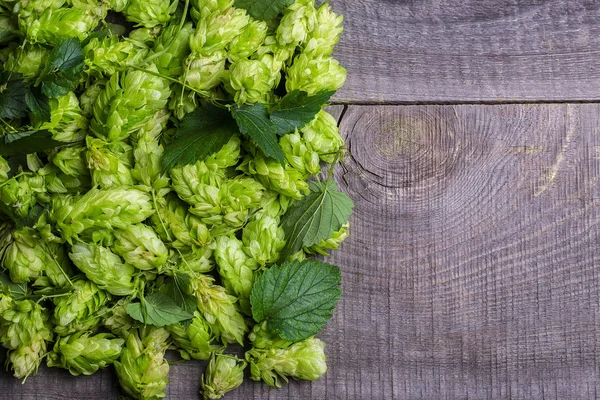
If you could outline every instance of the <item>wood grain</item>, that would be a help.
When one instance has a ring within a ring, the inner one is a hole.
[[[574,400],[595,399],[600,397],[600,250],[600,104],[556,104],[552,105],[370,106],[336,107],[350,154],[335,174],[340,185],[356,202],[351,236],[330,260],[342,268],[344,295],[334,317],[320,336],[327,342],[329,372],[316,382],[292,382],[279,391],[248,381],[225,399],[403,399],[513,399]],[[105,371],[96,376],[72,378],[64,371],[43,369],[24,386],[0,373],[0,400],[58,399],[115,399],[119,392],[113,372]],[[196,399],[203,362],[173,365],[168,399]]]
[[[599,100],[600,93],[600,2],[590,0],[331,0],[332,9],[345,16],[345,30],[335,55],[348,70],[348,83],[336,96],[336,101],[349,103],[488,102],[577,101]]]

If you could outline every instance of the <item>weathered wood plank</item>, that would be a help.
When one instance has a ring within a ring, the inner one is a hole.
[[[340,122],[351,154],[336,175],[341,187],[355,199],[356,207],[352,220],[352,235],[330,261],[342,267],[344,295],[334,317],[320,337],[327,342],[329,373],[317,382],[293,382],[279,391],[250,381],[226,399],[251,399],[592,399],[600,396],[600,332],[600,142],[600,105],[545,105],[348,107]],[[0,399],[114,399],[118,393],[113,373],[106,371],[95,377],[70,378],[66,372],[43,369],[40,376],[30,378],[24,386],[0,373]],[[168,399],[196,399],[203,363],[186,363],[173,366]]]
[[[507,1],[485,0],[433,0],[423,1],[379,0],[330,0],[334,10],[345,16],[345,31],[335,54],[348,69],[348,82],[335,99],[342,102],[409,102],[526,101],[599,100],[600,93],[600,3],[592,0],[511,0]]]

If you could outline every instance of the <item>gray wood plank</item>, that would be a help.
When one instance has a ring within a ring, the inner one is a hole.
[[[600,104],[557,104],[553,105],[369,106],[349,106],[342,116],[341,125],[350,155],[335,173],[340,186],[354,198],[356,207],[352,220],[352,234],[330,261],[342,267],[344,295],[332,320],[320,337],[327,342],[329,372],[316,382],[292,382],[279,391],[248,381],[225,399],[522,399],[569,400],[596,399],[600,394],[600,249]],[[118,392],[113,372],[105,371],[96,376],[72,378],[65,372],[43,369],[23,385],[0,372],[0,399],[114,399]],[[168,399],[196,399],[203,362],[173,365]]]
[[[334,55],[348,68],[348,80],[335,99],[341,102],[379,103],[402,102],[454,102],[499,101],[514,102],[599,100],[600,93],[600,3],[593,0],[427,0],[330,0],[334,10],[345,16],[345,31]]]

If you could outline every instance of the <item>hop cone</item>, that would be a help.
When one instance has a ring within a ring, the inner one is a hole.
[[[123,141],[108,143],[103,140],[89,136],[86,140],[88,149],[86,157],[91,174],[93,184],[103,189],[108,189],[123,186],[131,186],[134,182],[131,169],[133,165],[133,151],[132,147]]]
[[[0,317],[0,340],[2,344],[8,350],[8,360],[14,371],[14,376],[20,379],[25,378],[32,374],[35,374],[46,352],[47,342],[52,340],[52,333],[47,314],[44,308],[32,300],[24,300],[20,301],[14,301],[10,307],[4,311]]]
[[[248,329],[245,320],[235,306],[236,298],[228,294],[225,288],[214,284],[214,279],[206,275],[198,275],[191,279],[190,289],[190,293],[196,297],[199,309],[210,325],[214,333],[225,343],[230,343],[237,342],[243,345],[243,338]]]
[[[129,21],[136,23],[147,28],[151,28],[160,25],[164,25],[170,21],[177,7],[178,2],[170,0],[130,0],[122,12]]]
[[[308,35],[314,28],[317,23],[317,14],[314,5],[314,1],[310,0],[298,0],[293,3],[285,10],[279,26],[277,28],[277,39],[279,46],[286,47],[293,49],[307,40]]]
[[[175,78],[184,74],[184,66],[185,60],[190,53],[189,40],[194,31],[193,24],[188,22],[179,31],[179,25],[175,24],[166,27],[158,38],[152,53],[158,56],[154,61],[160,73]]]
[[[248,174],[253,176],[266,187],[279,193],[294,199],[301,199],[304,194],[308,192],[308,185],[299,171],[288,165],[284,167],[280,163],[275,160],[265,157],[258,152],[251,157],[246,157],[240,166],[239,169]]]
[[[288,68],[287,73],[286,88],[288,92],[295,90],[299,90],[304,91],[310,94],[314,94],[324,90],[337,90],[344,85],[346,77],[346,70],[340,65],[338,61],[330,57],[321,57],[313,58],[311,54],[306,53],[302,53],[295,58],[293,64]]]
[[[249,23],[250,19],[245,10],[231,7],[222,13],[212,13],[204,15],[198,20],[196,31],[190,39],[190,47],[193,53],[208,55],[214,54],[216,52],[224,50],[230,42],[240,35]]]
[[[249,362],[251,370],[251,378],[254,380],[262,380],[270,386],[281,387],[278,377],[283,378],[287,383],[287,377],[304,380],[313,380],[317,379],[327,371],[326,358],[324,351],[325,343],[315,338],[309,338],[299,342],[295,343],[286,348],[272,348],[262,349],[254,348],[246,353],[246,360]]]
[[[313,175],[317,175],[320,171],[320,161],[319,154],[311,148],[309,144],[297,133],[298,132],[282,136],[279,142],[286,158],[287,162],[295,169],[299,172],[306,178]]]
[[[237,296],[240,307],[245,314],[251,315],[250,296],[254,281],[254,271],[258,268],[258,264],[244,252],[243,245],[241,241],[234,237],[221,236],[217,238],[214,254],[220,276],[224,286],[232,293]]]
[[[221,347],[211,344],[215,339],[210,325],[202,315],[196,311],[191,322],[187,327],[180,323],[172,325],[168,327],[172,339],[179,349],[182,358],[187,359],[193,358],[200,360],[205,360],[209,359],[212,353]]]
[[[114,364],[121,387],[126,393],[136,399],[144,400],[149,399],[159,399],[165,397],[168,380],[169,365],[164,355],[168,347],[169,332],[163,328],[146,327],[131,331],[119,358]]]
[[[201,391],[205,400],[218,400],[228,392],[237,388],[243,383],[244,371],[247,365],[246,361],[238,359],[236,356],[219,354],[212,357],[202,378],[201,383]]]
[[[43,177],[38,175],[23,175],[13,177],[3,183],[0,187],[0,201],[6,205],[5,210],[15,218],[18,219],[26,217],[31,209],[46,193],[45,181]]]
[[[167,81],[149,73],[141,71],[130,71],[113,75],[107,83],[105,88],[99,95],[94,105],[93,111],[94,117],[91,122],[90,128],[93,134],[110,142],[124,139],[147,123],[158,111],[165,107],[171,92]],[[156,67],[152,65],[147,69],[156,72]]]
[[[160,271],[163,265],[168,260],[168,251],[165,245],[161,240],[153,229],[143,224],[136,224],[115,232],[116,240],[113,246],[113,250],[123,258],[125,262],[141,270],[156,270]]]
[[[129,264],[124,264],[120,258],[109,249],[101,246],[92,245],[88,245],[84,243],[75,243],[69,255],[74,264],[84,273],[88,279],[97,284],[99,288],[103,289],[114,295],[121,296],[126,296],[135,293],[136,289],[135,268]]]
[[[238,60],[247,58],[254,54],[266,39],[268,28],[266,22],[252,19],[241,33],[241,34],[233,39],[229,45],[228,54],[231,61]]]
[[[278,226],[279,220],[269,216],[264,216],[259,219],[254,219],[247,224],[243,229],[242,234],[243,250],[256,261],[259,265],[264,266],[270,263],[276,262],[279,257],[279,253],[285,244],[285,235],[283,229]]]
[[[100,323],[101,319],[100,314],[110,299],[110,295],[98,287],[95,283],[85,280],[78,280],[73,283],[68,296],[58,297],[54,299],[55,307],[53,316],[54,330],[59,336],[65,336],[82,331],[91,331]]]
[[[113,228],[125,228],[132,224],[140,223],[152,215],[153,211],[150,197],[145,193],[135,189],[127,188],[117,188],[105,190],[92,189],[79,198],[55,198],[51,212],[51,217],[65,240],[72,242],[72,238],[93,238],[95,232],[102,233],[108,231],[112,232]]]
[[[130,66],[140,64],[147,56],[149,49],[143,42],[126,38],[121,39],[116,35],[103,38],[92,38],[87,45],[82,49],[90,72],[95,77],[100,78],[104,75],[111,76],[118,72],[124,71]]]
[[[301,129],[302,137],[309,147],[318,153],[321,160],[328,163],[333,163],[337,155],[344,144],[344,141],[340,135],[337,122],[330,114],[323,110],[317,114],[313,121]]]
[[[230,68],[226,76],[225,86],[228,91],[234,95],[234,99],[238,104],[262,102],[266,102],[266,100],[272,87],[271,72],[268,66],[259,60],[251,60],[245,59],[234,62]]]
[[[103,333],[91,336],[89,332],[80,331],[72,335],[58,339],[54,346],[53,351],[49,354],[47,363],[49,367],[57,367],[68,369],[71,374],[75,376],[82,374],[85,375],[91,375],[99,370],[111,364],[119,358],[125,341],[119,338],[115,338],[111,334]]]
[[[330,256],[327,252],[329,250],[334,250],[339,248],[340,243],[346,239],[349,235],[349,223],[345,223],[341,229],[333,233],[333,235],[329,238],[324,240],[319,243],[312,246],[303,250],[310,254],[319,254],[325,256]]]
[[[129,336],[129,333],[137,323],[129,315],[126,310],[126,306],[129,302],[129,300],[121,299],[105,314],[103,316],[103,326],[116,336],[125,339]]]
[[[33,78],[37,76],[44,64],[45,59],[50,51],[41,45],[27,45],[23,47],[17,47],[14,51],[10,53],[7,60],[3,66],[3,70],[22,74],[24,78]]]
[[[275,348],[283,349],[287,348],[294,343],[293,342],[280,338],[278,335],[270,333],[267,328],[267,321],[263,321],[265,322],[255,325],[251,332],[249,333],[248,337],[251,342],[254,349],[277,349]]]
[[[45,287],[49,286],[60,287],[64,287],[68,282],[66,275],[70,270],[64,249],[62,245],[57,243],[45,243],[34,229],[26,227],[17,230],[12,233],[12,241],[5,250],[2,262],[3,267],[8,270],[12,281],[16,283],[26,283],[34,280],[34,285]]]
[[[326,57],[332,54],[334,47],[337,43],[343,30],[342,24],[343,17],[334,13],[328,3],[324,3],[316,10],[316,22],[313,29],[309,33],[305,45],[304,52],[312,54],[314,58],[320,56]]]
[[[227,59],[225,50],[217,50],[207,55],[197,54],[190,55],[186,60],[187,68],[185,76],[187,85],[197,90],[204,91],[212,89],[221,83],[221,78],[224,73]]]

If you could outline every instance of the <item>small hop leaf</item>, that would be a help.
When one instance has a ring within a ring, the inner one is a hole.
[[[276,133],[277,129],[274,123],[270,120],[266,106],[262,103],[257,103],[253,105],[234,106],[231,110],[233,116],[237,123],[241,133],[254,140],[259,148],[263,151],[265,155],[278,161],[283,165],[285,162],[285,156],[277,140]]]
[[[257,324],[267,320],[267,328],[271,333],[276,334],[284,339],[295,342],[305,339],[321,331],[331,316],[341,295],[340,281],[341,275],[339,268],[326,263],[306,260],[302,262],[294,261],[285,263],[281,266],[274,266],[264,272],[256,281],[252,290],[251,301],[253,317]]]
[[[274,18],[282,12],[287,7],[294,3],[294,0],[235,0],[235,7],[246,9],[251,16],[260,20],[269,20]]]

